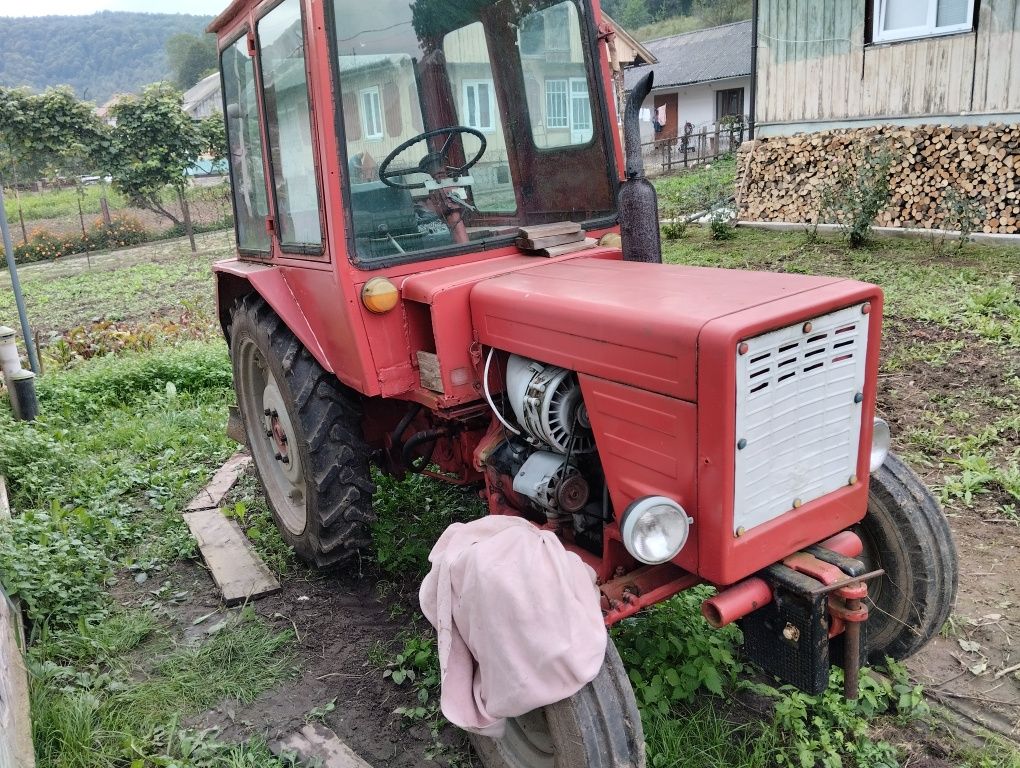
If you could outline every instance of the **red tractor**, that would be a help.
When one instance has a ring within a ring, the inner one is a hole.
[[[491,514],[520,516],[554,532],[597,573],[607,626],[698,583],[717,587],[703,613],[716,626],[740,620],[748,656],[767,671],[812,692],[825,687],[831,662],[844,665],[850,696],[863,660],[910,656],[941,628],[956,593],[956,556],[946,519],[928,490],[889,449],[889,427],[874,417],[883,295],[877,286],[836,278],[662,265],[654,190],[642,176],[637,117],[651,77],[632,92],[624,122],[629,158],[624,162],[609,70],[610,33],[595,0],[236,0],[210,26],[218,34],[236,224],[237,257],[215,265],[219,317],[230,346],[239,406],[257,471],[283,536],[307,562],[321,567],[350,565],[370,542],[374,464],[389,474],[425,473],[449,482],[480,487]],[[486,765],[643,763],[643,745],[633,694],[611,643],[601,675],[574,697],[512,721],[503,740],[477,740]]]

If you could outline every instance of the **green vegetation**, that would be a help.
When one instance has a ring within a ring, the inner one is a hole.
[[[216,69],[217,63],[217,48],[215,35],[200,35],[180,33],[169,38],[166,44],[167,57],[172,71],[174,84],[182,90],[187,90]]]
[[[89,326],[94,319],[141,323],[164,319],[179,319],[187,306],[211,316],[213,303],[211,263],[232,253],[232,237],[224,233],[211,233],[198,238],[203,247],[199,255],[187,255],[187,243],[178,241],[92,256],[90,268],[84,258],[73,258],[56,262],[30,264],[19,270],[29,315],[33,322],[33,329],[45,337],[51,333],[63,333],[77,327]],[[9,318],[15,316],[14,300],[9,288],[0,291],[0,313]],[[9,286],[7,273],[0,273],[0,286]]]
[[[38,391],[43,415],[36,423],[13,422],[6,409],[0,410],[0,470],[8,479],[12,504],[19,514],[0,524],[0,576],[8,593],[21,600],[27,611],[34,737],[41,765],[63,768],[172,764],[162,761],[189,758],[189,765],[273,765],[264,745],[224,746],[180,728],[179,719],[227,697],[247,701],[292,673],[286,649],[291,633],[278,632],[246,611],[234,616],[227,627],[194,646],[176,647],[161,618],[161,605],[172,598],[165,586],[152,590],[140,609],[124,610],[109,591],[125,582],[143,584],[180,558],[195,556],[195,545],[178,511],[233,449],[222,430],[230,394],[230,365],[222,343],[188,343],[147,353],[100,358],[39,379]]]
[[[0,61],[0,84],[14,86],[26,85],[38,90],[62,84],[69,84],[80,98],[101,104],[115,94],[135,92],[146,84],[167,79],[171,72],[165,49],[168,41],[177,34],[202,35],[210,17],[175,14],[103,12],[85,16],[53,16],[0,18],[0,37],[4,42],[4,55]]]
[[[621,24],[639,40],[645,41],[751,18],[751,0],[607,0],[602,6],[604,11]]]

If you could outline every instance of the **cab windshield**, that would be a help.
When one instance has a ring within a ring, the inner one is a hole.
[[[377,263],[430,257],[459,249],[476,250],[503,242],[523,225],[568,221],[592,224],[613,215],[616,183],[604,128],[607,123],[598,97],[585,15],[590,8],[572,1],[508,0],[332,0],[334,52],[339,86],[351,236],[357,261]]]

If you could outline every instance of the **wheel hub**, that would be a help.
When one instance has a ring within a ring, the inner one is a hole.
[[[299,535],[305,530],[307,522],[306,497],[306,484],[299,451],[295,447],[296,432],[289,416],[285,400],[269,365],[253,341],[246,339],[238,348],[239,403],[244,411],[250,447],[261,477],[279,522],[290,534]]]

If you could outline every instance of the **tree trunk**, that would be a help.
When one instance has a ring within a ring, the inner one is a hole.
[[[192,253],[197,252],[197,248],[191,219],[189,206],[182,185],[177,188],[178,197],[181,207],[185,229],[187,233]]]

